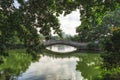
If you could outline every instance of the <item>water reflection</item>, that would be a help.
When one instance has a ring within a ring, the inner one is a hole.
[[[39,62],[32,63],[28,69],[25,73],[21,75],[22,76],[17,79],[20,80],[81,80],[84,78],[82,77],[80,72],[76,71],[76,65],[78,60],[79,62],[79,58],[72,57],[70,58],[62,58],[64,59],[60,58],[55,58],[47,56],[41,56],[40,60],[39,61]]]
[[[64,45],[55,45],[47,47],[47,49],[55,52],[61,52],[62,53],[67,52],[71,52],[77,50],[75,47]]]
[[[77,70],[79,70],[80,71],[82,76],[84,76],[85,79],[89,80],[93,80],[97,77],[96,76],[100,74],[100,70],[99,66],[101,61],[100,56],[97,54],[86,54],[88,55],[80,56],[79,57],[80,60],[77,62],[76,69]]]
[[[31,55],[24,53],[12,51],[10,55],[9,56],[9,57],[4,58],[4,63],[0,65],[0,80],[16,80],[18,75],[26,71],[26,70],[30,64],[32,60],[32,59]]]
[[[0,80],[82,80],[84,79],[93,80],[93,77],[100,73],[99,67],[98,66],[100,63],[100,56],[98,54],[84,53],[76,53],[68,54],[70,53],[63,54],[59,54],[48,51],[44,51],[44,53],[40,55],[40,58],[36,61],[32,61],[38,58],[35,58],[35,56],[33,60],[33,56],[32,58],[33,55],[27,54],[21,50],[20,50],[21,52],[14,50],[14,52],[11,52],[10,56],[4,59],[4,63],[0,65]]]

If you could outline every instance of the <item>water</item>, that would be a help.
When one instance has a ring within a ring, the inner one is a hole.
[[[64,50],[65,52],[68,50],[69,52],[69,48],[72,52],[73,50],[74,52],[75,48],[70,48],[70,46],[64,46],[63,44],[63,48],[60,48],[59,50],[59,46],[62,47],[61,45],[57,46],[57,45],[54,46],[50,48],[47,48],[47,49],[59,52],[61,51],[63,53],[56,53],[45,50],[41,55],[40,53],[40,57],[35,57],[37,58],[32,59],[32,56],[29,54],[25,54],[23,50],[14,50],[10,52],[10,57],[6,58],[4,63],[0,65],[0,80],[35,80],[93,80],[93,77],[99,74],[100,72],[98,66],[100,63],[100,58],[99,54],[82,53],[65,53],[64,55]],[[65,49],[66,47],[67,49]]]
[[[75,47],[64,45],[55,45],[47,47],[47,49],[52,51],[55,52],[65,53],[66,52],[71,52],[77,50]]]
[[[41,57],[38,62],[32,63],[26,72],[21,75],[18,79],[19,80],[81,80],[84,78],[80,75],[82,74],[78,71],[76,71],[76,65],[78,60],[79,62],[79,58],[72,57],[70,58],[62,58],[64,59],[60,58],[55,58],[47,56],[41,56]]]

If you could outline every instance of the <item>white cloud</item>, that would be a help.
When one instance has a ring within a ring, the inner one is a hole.
[[[61,28],[63,31],[64,32],[67,34],[74,35],[76,34],[76,27],[77,27],[81,24],[80,19],[80,14],[78,8],[76,11],[72,11],[72,13],[65,16],[64,15],[60,15],[58,18],[60,22],[61,26]]]

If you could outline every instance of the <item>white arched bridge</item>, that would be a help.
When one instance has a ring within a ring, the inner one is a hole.
[[[45,47],[55,45],[57,44],[66,45],[72,46],[80,50],[88,50],[88,43],[84,43],[71,41],[63,40],[47,40],[49,41],[44,41],[43,44]]]

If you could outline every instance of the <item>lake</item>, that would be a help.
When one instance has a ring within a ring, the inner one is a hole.
[[[38,54],[39,56],[33,58],[30,54],[26,54],[25,51],[21,50],[16,50],[10,51],[10,56],[5,59],[5,62],[0,65],[0,80],[93,80],[94,77],[100,74],[100,69],[99,67],[101,59],[100,60],[100,55],[97,53],[89,53],[73,52],[73,53],[70,51],[75,51],[76,49],[74,47],[62,45],[55,45],[53,46],[47,47],[48,50],[44,50],[44,52],[40,54]],[[52,52],[53,51],[55,52]],[[72,53],[69,53],[70,52]]]

